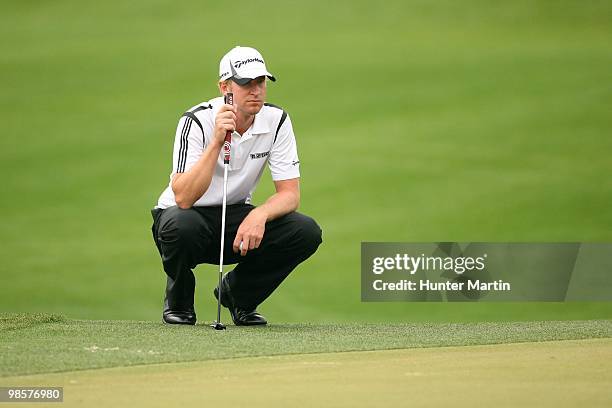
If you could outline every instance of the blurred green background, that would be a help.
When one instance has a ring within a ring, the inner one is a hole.
[[[167,184],[176,122],[186,108],[215,96],[219,58],[234,45],[249,45],[260,49],[279,81],[269,86],[269,101],[284,107],[292,116],[302,165],[302,211],[316,218],[324,230],[324,242],[317,254],[295,272],[260,309],[272,321],[447,321],[612,318],[611,303],[452,304],[360,303],[360,241],[500,241],[539,242],[612,240],[612,3],[604,1],[389,1],[177,2],[165,1],[131,2],[23,1],[2,3],[0,17],[0,98],[2,191],[0,241],[0,311],[62,313],[75,318],[159,320],[166,277],[150,235],[150,210]],[[216,304],[211,294],[217,278],[215,266],[198,266],[197,310],[201,320],[213,320]],[[268,176],[263,177],[255,199],[261,203],[274,187]]]

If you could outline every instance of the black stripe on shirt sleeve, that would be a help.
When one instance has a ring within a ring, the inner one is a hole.
[[[203,105],[199,106],[191,111],[190,112],[195,114],[196,113],[202,110],[211,109],[212,109],[212,105],[208,104],[210,105]]]
[[[185,112],[183,115],[183,117],[187,117],[191,119],[197,124],[201,131],[204,136],[204,132],[203,127],[200,121],[193,112]]]
[[[184,124],[181,135],[179,152],[178,157],[176,173],[180,173],[184,172],[185,164],[187,155],[188,147],[188,135],[191,127],[191,123],[193,122],[191,118],[187,117]]]
[[[273,144],[274,143],[275,143],[279,132],[281,127],[286,119],[287,115],[287,114],[284,110],[283,112],[279,122],[275,135]]]
[[[202,123],[201,122],[195,114],[196,113],[200,111],[208,109],[212,109],[212,105],[208,104],[210,105],[202,105],[190,111],[185,112],[182,116],[182,117],[186,117],[190,118],[197,124],[200,129],[202,133],[202,137],[203,145],[207,144],[206,143],[206,139]]]
[[[286,119],[287,115],[287,112],[281,107],[277,105],[270,103],[267,102],[263,104],[266,106],[278,109],[282,111],[282,114],[278,125],[276,131],[273,143],[275,143],[277,139],[277,137],[281,127]]]

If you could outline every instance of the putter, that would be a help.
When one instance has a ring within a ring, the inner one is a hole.
[[[219,268],[218,295],[217,316],[217,320],[210,325],[216,330],[225,330],[226,326],[221,323],[221,304],[222,288],[224,249],[225,220],[226,216],[227,185],[228,171],[228,166],[230,161],[231,141],[231,131],[227,131],[226,134],[223,146],[224,170],[223,192],[222,207],[221,234],[221,238]],[[225,96],[225,103],[233,106],[233,94],[228,92]]]

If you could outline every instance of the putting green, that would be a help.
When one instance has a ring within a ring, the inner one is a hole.
[[[64,386],[64,406],[126,406],[137,407],[224,406],[272,407],[279,406],[393,407],[398,406],[539,406],[612,406],[612,338],[494,345],[292,355],[206,361],[191,363],[150,365],[1,378],[3,385]]]

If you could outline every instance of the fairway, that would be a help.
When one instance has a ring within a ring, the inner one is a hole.
[[[610,406],[612,397],[609,386],[612,381],[612,339],[598,339],[483,346],[453,347],[259,357],[190,363],[153,365],[4,378],[2,384],[64,386],[64,407],[92,407],[122,406],[141,407],[198,406],[242,406],[257,407],[318,406],[341,407],[457,406],[461,407],[480,406],[513,407],[520,406],[557,407],[575,407],[587,402],[589,407]]]
[[[611,74],[612,3],[608,2],[554,1],[388,1],[374,8],[369,1],[270,2],[263,8],[239,1],[230,16],[224,3],[186,1],[179,6],[171,2],[98,2],[85,9],[75,0],[49,2],[5,2],[0,17],[3,40],[0,56],[0,121],[4,124],[0,145],[0,169],[5,176],[0,256],[7,261],[0,267],[0,311],[57,313],[80,319],[159,320],[166,278],[151,236],[149,211],[168,182],[173,141],[178,119],[188,107],[217,95],[216,82],[220,57],[234,45],[255,46],[279,80],[268,87],[268,101],[283,107],[292,117],[302,168],[300,211],[316,219],[323,231],[322,247],[263,304],[261,312],[275,322],[439,322],[598,319],[612,318],[612,303],[474,304],[360,303],[360,241],[605,242],[611,240],[612,163]],[[201,320],[214,318],[216,267],[207,265],[197,267],[196,309]],[[262,204],[274,188],[267,171],[255,193],[254,204]]]

